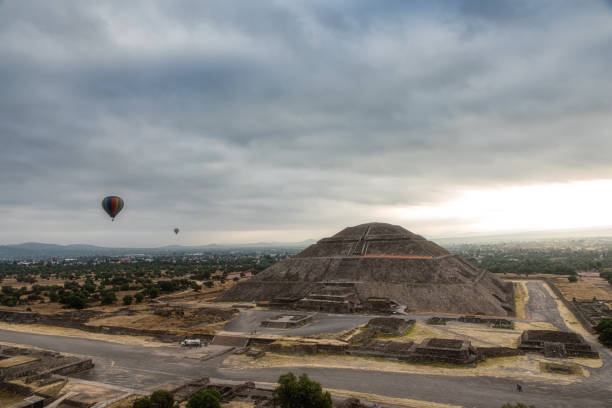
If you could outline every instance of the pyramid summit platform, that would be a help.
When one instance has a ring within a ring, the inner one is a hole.
[[[383,223],[369,223],[346,228],[329,238],[323,238],[294,257],[278,262],[252,278],[233,287],[218,300],[225,301],[255,301],[288,308],[346,313],[355,312],[380,312],[397,310],[507,316],[515,314],[512,285],[503,281],[488,271],[480,269],[432,242],[399,226]]]

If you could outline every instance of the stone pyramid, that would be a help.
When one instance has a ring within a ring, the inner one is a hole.
[[[369,223],[352,227],[348,227],[331,237],[322,239],[292,258],[278,262],[252,278],[236,285],[226,292],[219,300],[224,301],[266,301],[276,305],[293,308],[339,312],[365,312],[388,308],[410,311],[459,313],[505,316],[514,314],[514,306],[512,285],[503,281],[488,271],[479,269],[434,243],[399,226],[382,223]]]

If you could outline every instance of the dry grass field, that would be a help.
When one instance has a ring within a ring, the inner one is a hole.
[[[548,277],[561,292],[567,300],[571,301],[574,297],[578,300],[591,300],[595,297],[599,300],[603,300],[612,301],[612,285],[595,273],[583,272],[579,274],[579,280],[574,283],[570,283],[566,276],[559,276],[557,275]]]
[[[450,323],[446,325],[430,325],[419,322],[417,322],[411,330],[404,336],[377,336],[377,338],[402,342],[414,341],[415,343],[419,343],[428,338],[448,338],[465,340],[469,340],[475,346],[489,347],[493,346],[516,347],[518,339],[523,330],[534,329],[546,329],[555,330],[551,324],[542,322],[527,323],[517,322],[514,330],[489,328],[483,325],[460,324]]]
[[[0,390],[0,407],[8,407],[12,406],[12,405],[22,401],[24,397],[17,394],[12,393],[2,390]]]
[[[39,359],[40,358],[23,355],[20,355],[16,356],[0,360],[0,369],[3,368],[8,368],[39,360]]]
[[[492,358],[480,363],[476,367],[439,364],[419,364],[391,361],[382,359],[320,354],[303,356],[266,353],[266,355],[256,359],[241,355],[230,355],[224,362],[224,368],[232,370],[244,370],[270,368],[311,367],[324,368],[339,368],[361,370],[365,367],[372,371],[377,371],[431,375],[460,376],[486,376],[552,382],[559,384],[570,384],[590,375],[588,369],[597,364],[601,365],[601,360],[588,361],[585,365],[582,359],[569,359],[561,361],[577,365],[581,368],[581,373],[572,375],[543,372],[540,367],[540,362],[559,362],[559,359],[548,359],[540,355],[532,354],[520,356]]]
[[[525,306],[529,299],[529,294],[526,285],[526,281],[512,281],[514,285],[515,303],[515,307],[516,317],[523,319],[526,319],[526,311]]]
[[[133,395],[120,400],[110,404],[105,407],[108,408],[132,408],[132,405],[134,401],[142,397]]]
[[[595,297],[600,300],[608,300],[612,304],[612,285],[599,276],[598,272],[580,272],[578,281],[574,283],[569,282],[568,275],[538,274],[529,275],[529,279],[548,278],[558,288],[567,300],[571,301],[574,297],[578,300],[591,300]],[[526,281],[519,279],[525,277],[522,275],[510,274],[500,275],[502,279],[518,283]]]
[[[186,335],[196,330],[201,333],[213,333],[222,327],[226,321],[213,315],[205,314],[198,314],[198,310],[185,310],[182,315],[172,314],[165,316],[146,311],[142,311],[133,315],[119,315],[92,319],[86,324],[92,326],[115,326],[143,330],[164,330],[171,334],[181,335]]]

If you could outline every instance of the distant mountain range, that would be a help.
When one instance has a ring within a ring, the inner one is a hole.
[[[226,251],[234,249],[238,250],[263,249],[304,248],[316,242],[315,240],[306,240],[301,242],[287,243],[262,242],[247,244],[212,244],[201,246],[183,246],[177,245],[152,248],[113,248],[81,244],[61,245],[32,242],[9,245],[0,245],[0,260],[48,259],[53,257],[64,258],[75,258],[95,256],[124,256],[136,254],[155,255],[186,254],[186,253],[205,252]]]
[[[263,242],[244,244],[211,244],[200,246],[181,246],[177,245],[152,248],[113,248],[81,244],[61,245],[31,242],[27,243],[8,245],[0,245],[0,260],[48,259],[53,257],[64,258],[76,258],[94,256],[123,256],[135,254],[156,255],[184,254],[189,253],[224,251],[232,250],[265,249],[271,250],[286,248],[301,249],[317,242],[316,240],[310,239],[304,241],[291,243]],[[499,243],[500,242],[579,239],[584,238],[607,238],[612,239],[612,227],[607,226],[599,228],[551,230],[483,235],[469,234],[453,237],[428,238],[440,245]]]

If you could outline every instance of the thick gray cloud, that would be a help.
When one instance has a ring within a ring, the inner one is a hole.
[[[600,178],[610,173],[612,85],[612,10],[606,1],[461,1],[451,2],[291,1],[141,1],[13,1],[0,1],[0,231],[3,241],[44,240],[130,245],[165,244],[159,234],[175,224],[181,224],[190,243],[214,242],[219,231],[259,231],[286,231],[283,237],[338,229],[342,225],[371,220],[376,206],[409,206],[445,201],[463,189]],[[97,207],[99,199],[113,192],[127,199],[121,227],[109,227]]]

